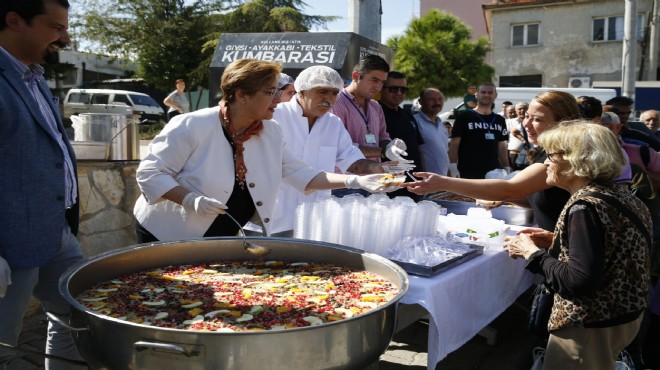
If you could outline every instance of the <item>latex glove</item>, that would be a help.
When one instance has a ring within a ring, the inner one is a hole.
[[[372,174],[363,176],[352,175],[348,176],[345,182],[346,188],[353,189],[362,189],[372,193],[381,192],[388,192],[393,191],[399,188],[396,186],[389,186],[381,182],[384,176],[383,174]]]
[[[11,270],[8,264],[4,258],[0,257],[0,298],[3,298],[5,296],[8,286],[11,285]]]
[[[460,174],[457,167],[457,163],[450,163],[449,170],[449,176],[452,177],[459,178],[460,176]]]
[[[185,208],[189,209],[200,215],[205,216],[212,216],[220,214],[224,214],[227,206],[221,202],[215,199],[203,196],[195,192],[190,192],[183,198],[182,204]]]
[[[407,156],[407,152],[405,151],[407,148],[405,142],[398,138],[394,139],[387,144],[385,152],[385,156],[389,159],[393,161],[397,161],[400,165],[413,163],[414,161],[403,158],[403,156]]]

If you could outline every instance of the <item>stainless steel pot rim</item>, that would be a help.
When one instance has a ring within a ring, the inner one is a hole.
[[[114,324],[143,329],[147,328],[153,330],[172,333],[221,336],[244,335],[272,335],[318,329],[320,327],[329,327],[363,319],[376,314],[388,307],[396,304],[407,291],[409,286],[408,274],[399,266],[388,259],[378,255],[349,247],[335,244],[309,240],[275,237],[252,237],[248,236],[247,240],[253,239],[259,241],[284,241],[288,243],[307,244],[311,243],[315,246],[326,247],[359,254],[366,256],[388,266],[396,272],[402,283],[399,289],[399,293],[388,302],[368,312],[338,321],[326,323],[321,325],[287,329],[283,330],[246,331],[238,332],[222,332],[202,331],[167,328],[140,324],[117,319],[112,317],[100,314],[79,303],[70,293],[68,289],[69,282],[82,268],[109,257],[131,252],[140,249],[151,248],[158,246],[199,241],[228,240],[233,240],[243,243],[243,237],[218,237],[139,244],[102,253],[73,265],[63,274],[59,281],[60,292],[65,291],[65,299],[77,310],[93,316],[98,319],[111,322]],[[256,259],[256,258],[245,253],[245,259]]]

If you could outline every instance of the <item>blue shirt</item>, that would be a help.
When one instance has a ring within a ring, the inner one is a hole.
[[[47,100],[47,97],[43,95],[38,86],[39,79],[43,77],[44,69],[40,64],[33,64],[29,66],[24,64],[0,46],[0,50],[7,55],[10,62],[15,69],[22,78],[31,94],[37,104],[42,115],[47,123],[50,133],[55,139],[63,153],[64,162],[65,196],[65,207],[68,208],[75,204],[77,197],[77,190],[75,172],[74,166],[63,138],[57,126],[57,120]]]
[[[442,122],[440,118],[436,117],[432,122],[424,113],[420,111],[414,117],[417,122],[419,131],[424,143],[419,145],[424,171],[436,173],[442,175],[447,175],[449,167],[448,146],[449,142],[449,138],[447,129]]]

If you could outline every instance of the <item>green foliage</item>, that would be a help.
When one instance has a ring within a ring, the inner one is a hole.
[[[139,130],[139,134],[140,140],[151,140],[162,131],[166,123],[164,120],[160,120],[158,123],[148,124],[142,124],[138,126]]]
[[[306,15],[300,12],[300,8],[307,5],[301,0],[253,0],[244,2],[233,11],[225,13],[211,15],[209,21],[211,25],[208,29],[216,30],[202,38],[202,46],[203,60],[193,72],[194,78],[208,80],[209,67],[222,33],[249,33],[272,32],[307,32],[314,27],[325,27],[326,22],[332,21],[338,17]]]
[[[411,22],[403,36],[397,36],[389,39],[387,43],[395,52],[394,69],[406,74],[410,91],[408,96],[415,97],[426,87],[437,87],[448,97],[464,95],[468,85],[492,80],[495,68],[485,63],[485,56],[490,49],[487,38],[482,37],[475,41],[470,40],[470,29],[456,17],[444,11],[432,10],[426,15]]]
[[[139,74],[148,84],[164,92],[174,90],[174,81],[178,78],[186,79],[188,88],[194,89],[198,86],[207,87],[210,63],[221,34],[225,32],[306,32],[312,27],[324,27],[325,23],[336,18],[301,14],[300,8],[307,6],[302,0],[255,0],[249,1],[231,0],[72,0],[72,4],[82,15],[80,19],[73,19],[72,23],[81,29],[80,34],[86,39],[94,42],[103,53],[118,55],[138,62]]]
[[[73,2],[77,10],[83,14],[80,19],[74,20],[82,29],[81,34],[84,38],[95,43],[103,53],[117,55],[138,61],[139,74],[147,83],[164,92],[174,90],[174,81],[178,78],[186,78],[189,86],[206,85],[206,80],[195,79],[191,74],[203,58],[200,45],[210,26],[209,14],[225,11],[235,1],[227,0],[116,0],[112,1],[98,0],[78,0]]]

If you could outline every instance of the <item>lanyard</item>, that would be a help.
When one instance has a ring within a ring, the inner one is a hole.
[[[488,126],[488,131],[490,131],[493,129],[494,123],[497,117],[497,113],[496,115],[494,112],[490,114],[494,115],[492,120]],[[482,123],[486,124],[486,122],[483,118],[483,116],[474,110],[472,109],[469,110],[479,117],[482,122]]]
[[[354,101],[353,97],[349,95],[349,94],[342,90],[341,93],[345,95],[351,103],[353,106],[358,112],[364,121],[367,129],[367,132],[371,132],[369,127],[368,108],[368,104],[369,102],[367,100],[367,115],[364,114],[362,110]]]

